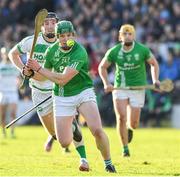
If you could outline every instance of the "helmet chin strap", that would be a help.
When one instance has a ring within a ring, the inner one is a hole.
[[[55,37],[55,33],[47,33],[49,34],[45,34],[46,37],[50,39],[51,39]]]
[[[65,46],[61,47],[63,46],[60,47],[64,50],[68,50],[72,47]]]

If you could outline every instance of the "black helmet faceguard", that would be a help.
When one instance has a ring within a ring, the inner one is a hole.
[[[48,14],[46,18],[55,18],[57,21],[58,23],[59,19],[56,13],[52,12],[48,12]]]
[[[48,16],[47,14],[46,19],[49,18],[55,18],[57,23],[59,20],[59,19],[56,13],[52,12],[48,12]],[[50,39],[55,37],[55,33],[50,33],[46,34],[46,37]]]
[[[50,39],[51,39],[55,37],[55,33],[47,33],[49,34],[45,34],[46,37]]]

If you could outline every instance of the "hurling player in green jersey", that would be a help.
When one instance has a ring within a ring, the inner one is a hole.
[[[128,145],[132,139],[133,133],[133,129],[137,128],[139,123],[141,108],[143,107],[145,98],[145,90],[113,90],[113,86],[108,80],[108,74],[107,70],[113,62],[116,67],[114,85],[116,87],[137,86],[146,85],[146,71],[145,64],[148,63],[151,68],[151,73],[152,79],[154,84],[160,84],[159,77],[159,66],[157,61],[149,49],[144,45],[140,43],[135,41],[135,30],[133,25],[126,24],[121,26],[119,33],[119,43],[107,51],[99,66],[99,73],[104,85],[105,93],[113,91],[113,100],[116,117],[117,123],[117,129],[119,133],[122,142],[123,148],[123,156],[130,156]]]
[[[52,46],[57,40],[55,33],[55,26],[58,21],[57,15],[53,12],[49,12],[43,24],[41,33],[39,33],[33,54],[33,59],[37,61],[42,66],[45,62],[45,58],[44,58],[46,50],[49,46]],[[51,150],[53,142],[56,137],[54,128],[53,107],[53,102],[51,98],[49,100],[42,104],[37,110],[38,115],[44,127],[48,132],[49,136],[45,144],[45,149],[48,153]],[[9,53],[9,57],[12,62],[24,75],[28,76],[32,75],[32,71],[26,66],[24,64],[21,60],[21,54],[25,54],[29,55],[31,48],[33,40],[33,36],[26,37],[13,47]],[[32,90],[32,98],[34,105],[36,105],[41,102],[46,98],[52,95],[53,84],[50,80],[46,80],[39,74],[36,72],[30,79],[30,86]],[[74,119],[73,124],[73,142],[75,145],[76,149],[80,156],[80,158],[86,158],[86,154],[82,135],[78,125]],[[80,162],[80,166],[86,166],[82,162]],[[65,152],[69,152],[69,150],[66,146]]]
[[[44,67],[46,68],[42,68],[35,60],[28,60],[28,65],[31,69],[37,72],[55,83],[54,86],[54,94],[53,98],[55,119],[55,126],[56,128],[58,141],[60,142],[61,146],[66,147],[71,143],[72,139],[72,135],[71,124],[75,115],[76,115],[78,110],[82,114],[86,121],[95,139],[97,147],[100,151],[104,160],[105,166],[105,170],[109,172],[115,173],[116,171],[111,161],[109,141],[107,136],[103,130],[100,116],[96,101],[96,97],[94,91],[92,81],[88,73],[88,63],[89,65],[88,56],[86,50],[82,45],[75,41],[75,33],[73,25],[70,21],[61,21],[57,24],[56,31],[57,35],[60,41],[56,43],[48,49],[45,57],[46,61]]]

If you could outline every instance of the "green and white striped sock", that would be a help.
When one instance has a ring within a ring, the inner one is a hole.
[[[105,167],[109,165],[112,165],[112,163],[111,159],[107,160],[104,160],[105,166]]]

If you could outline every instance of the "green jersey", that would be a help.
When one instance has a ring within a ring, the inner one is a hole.
[[[46,61],[44,67],[48,69],[52,69],[56,72],[61,73],[63,72],[65,67],[70,67],[76,69],[79,73],[70,80],[66,85],[62,86],[59,85],[55,83],[54,86],[54,94],[57,96],[72,96],[76,95],[80,93],[84,90],[93,86],[92,81],[89,75],[88,74],[88,66],[89,64],[87,52],[83,46],[76,42],[75,43],[73,47],[68,51],[61,50],[60,45],[59,47],[59,42],[56,42],[55,44],[47,49],[46,55],[45,57]]]
[[[145,61],[146,61],[151,57],[151,53],[149,49],[140,43],[134,42],[133,45],[132,49],[129,51],[124,51],[121,44],[120,43],[109,49],[105,55],[105,59],[110,62],[115,63],[116,67],[115,78],[115,84],[114,82],[115,87],[134,86],[136,86],[145,85],[147,81],[146,80],[146,70]]]

